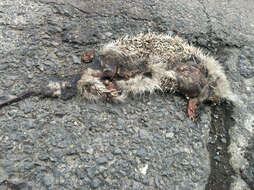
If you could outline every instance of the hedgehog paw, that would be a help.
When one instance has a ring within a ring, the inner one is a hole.
[[[190,99],[188,105],[188,114],[189,118],[193,121],[196,121],[197,119],[198,102],[198,99],[196,98],[192,98],[194,99]]]

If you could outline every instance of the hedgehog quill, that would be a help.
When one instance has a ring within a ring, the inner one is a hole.
[[[105,101],[118,103],[126,101],[126,97],[150,93],[151,94],[160,91],[164,93],[179,93],[185,96],[188,101],[188,115],[191,120],[196,120],[196,111],[199,105],[206,101],[210,101],[214,103],[218,103],[224,99],[233,101],[234,97],[228,81],[221,65],[212,57],[207,55],[197,48],[188,44],[184,40],[177,36],[150,33],[146,34],[141,33],[135,36],[125,36],[119,39],[101,46],[96,52],[98,59],[99,67],[95,68],[88,68],[82,71],[79,79],[75,81],[75,85],[67,85],[70,83],[62,82],[48,87],[50,93],[33,93],[36,95],[41,94],[47,97],[61,97],[61,91],[70,88],[75,87],[79,95],[83,98],[90,101]],[[14,100],[0,104],[0,108],[23,99],[18,97],[17,101]]]

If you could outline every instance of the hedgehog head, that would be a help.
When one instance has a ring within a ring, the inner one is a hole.
[[[77,86],[78,91],[81,97],[90,101],[96,102],[102,100],[104,100],[117,103],[123,102],[127,96],[127,95],[117,90],[118,86],[117,86],[111,82],[102,78],[103,74],[100,70],[96,70],[88,68],[83,73],[80,80],[78,81]]]
[[[77,88],[80,95],[85,99],[91,100],[92,101],[96,101],[100,99],[103,99],[107,93],[111,93],[110,92],[103,83],[100,79],[100,76],[98,76],[102,73],[98,70],[96,70],[88,68],[83,73],[80,80],[78,81]]]

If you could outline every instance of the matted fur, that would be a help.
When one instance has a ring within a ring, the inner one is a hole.
[[[214,87],[214,93],[217,99],[224,98],[232,100],[234,96],[231,91],[230,86],[222,67],[214,58],[204,53],[200,49],[190,45],[177,36],[173,36],[167,35],[150,33],[146,34],[141,33],[135,36],[126,36],[104,45],[99,49],[98,54],[100,57],[102,64],[117,64],[124,68],[134,69],[139,67],[145,65],[145,70],[151,73],[150,77],[140,74],[128,80],[118,80],[116,83],[121,92],[121,97],[114,97],[123,101],[125,97],[131,94],[136,95],[146,93],[153,93],[157,90],[166,91],[176,91],[177,89],[176,81],[177,75],[174,71],[170,70],[170,65],[174,63],[186,63],[193,58],[198,60],[197,64],[201,64],[208,73],[208,81],[217,83]],[[83,98],[96,100],[102,98],[104,91],[108,93],[108,90],[102,82],[92,74],[96,70],[85,71],[81,79],[78,83],[78,89]],[[88,92],[85,87],[88,85],[94,85],[93,88],[97,90],[96,94]]]

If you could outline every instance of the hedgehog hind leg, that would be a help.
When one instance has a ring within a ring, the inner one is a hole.
[[[192,98],[194,99],[190,99],[188,103],[188,114],[189,118],[193,121],[196,121],[198,117],[199,103],[198,99],[196,98]]]

